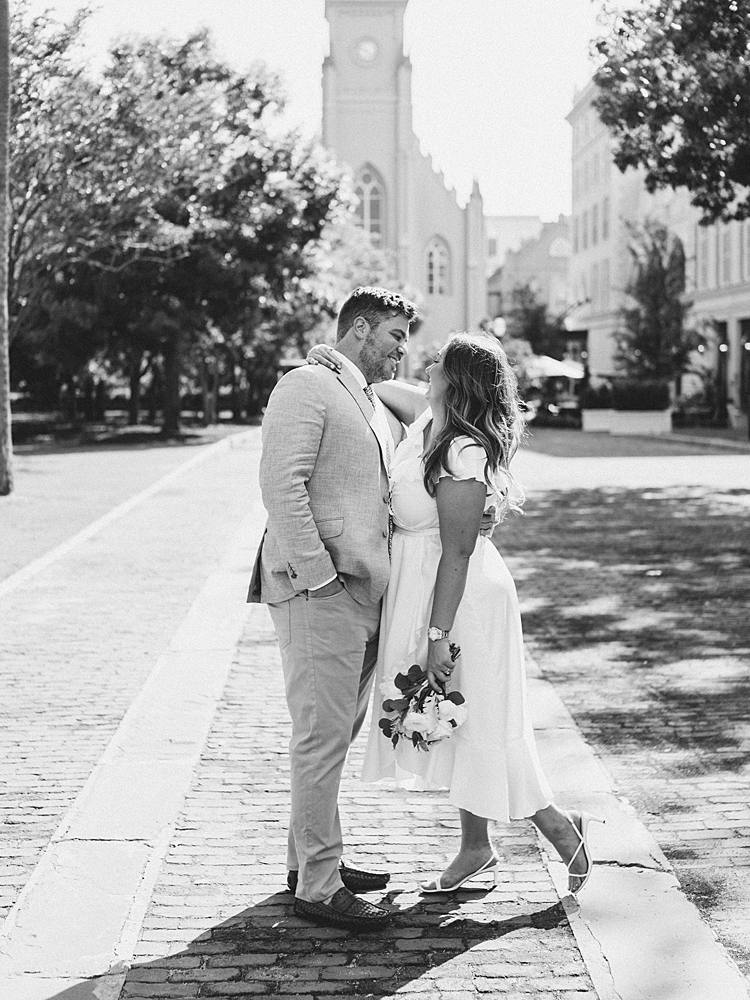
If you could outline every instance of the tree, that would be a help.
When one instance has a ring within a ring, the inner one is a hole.
[[[254,340],[265,348],[264,369],[276,364],[289,330],[288,313],[312,267],[309,253],[339,201],[340,172],[321,150],[278,127],[284,101],[276,77],[259,66],[247,74],[238,74],[216,59],[209,34],[200,31],[183,41],[144,38],[116,46],[101,79],[91,80],[74,67],[70,56],[86,12],[65,27],[55,26],[46,14],[29,20],[27,5],[19,0],[15,41],[20,80],[14,99],[14,324],[17,356],[54,370],[55,381],[70,381],[95,358],[105,358],[128,377],[135,400],[130,417],[137,420],[137,396],[144,371],[157,375],[163,390],[164,430],[171,435],[178,430],[182,376],[202,376],[211,393],[219,356],[252,363]]]
[[[698,333],[685,327],[685,318],[691,306],[685,299],[685,257],[682,243],[658,222],[648,221],[642,226],[632,225],[630,249],[633,265],[632,276],[625,289],[633,303],[622,310],[623,328],[616,333],[617,345],[615,360],[626,375],[638,378],[670,381],[686,371],[691,353],[701,341]]]
[[[644,167],[647,189],[686,187],[692,195],[692,204],[701,210],[703,223],[750,217],[750,10],[747,3],[710,0],[646,0],[640,5],[618,10],[616,5],[609,12],[608,33],[593,44],[604,60],[593,78],[600,91],[594,103],[600,117],[615,138],[614,161],[622,171],[629,167]]]
[[[9,156],[9,97],[10,75],[9,26],[9,0],[0,0],[0,496],[9,494],[13,488],[10,389],[8,302],[8,244],[10,217],[8,190]]]
[[[565,350],[564,327],[561,319],[549,316],[546,304],[538,300],[536,292],[529,284],[514,287],[512,293],[510,310],[504,315],[507,322],[507,331],[510,337],[519,338],[528,342],[534,355],[546,355],[560,359]]]

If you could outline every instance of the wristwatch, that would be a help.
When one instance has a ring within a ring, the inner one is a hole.
[[[448,638],[450,634],[449,630],[443,630],[435,626],[430,626],[427,633],[429,641],[436,642]]]

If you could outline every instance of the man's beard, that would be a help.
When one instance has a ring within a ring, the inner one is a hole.
[[[375,337],[369,332],[363,343],[359,358],[359,367],[368,383],[390,380],[393,376],[391,359],[389,355],[382,355],[374,345]]]

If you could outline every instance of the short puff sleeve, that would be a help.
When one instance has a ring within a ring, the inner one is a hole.
[[[487,455],[484,449],[467,436],[461,436],[454,439],[449,448],[445,464],[439,472],[438,479],[449,478],[460,481],[473,479],[486,484],[490,488],[487,478]]]
[[[510,511],[520,511],[524,501],[524,492],[507,470],[502,469],[488,470],[486,451],[468,436],[460,436],[453,441],[449,449],[446,460],[446,467],[441,468],[438,479],[449,477],[455,480],[475,480],[485,484],[487,492],[486,510],[489,506],[495,506],[495,523],[503,521]]]

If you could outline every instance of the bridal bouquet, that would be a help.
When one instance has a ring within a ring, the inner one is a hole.
[[[386,715],[379,720],[379,726],[385,737],[391,740],[395,749],[401,739],[409,740],[416,750],[429,751],[430,746],[451,736],[454,730],[464,722],[466,717],[465,699],[459,691],[437,692],[432,689],[422,668],[417,664],[413,664],[406,674],[399,672],[393,680],[399,696],[386,698],[381,705]],[[455,661],[460,654],[460,648],[454,644],[450,644],[451,659]]]

